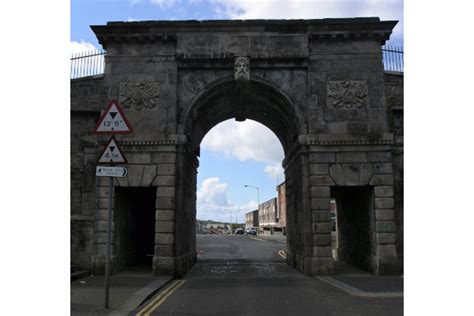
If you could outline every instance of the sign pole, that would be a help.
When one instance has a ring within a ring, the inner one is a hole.
[[[107,230],[107,245],[106,256],[105,279],[105,308],[108,309],[109,307],[109,298],[110,276],[110,268],[111,246],[111,238],[112,216],[112,206],[113,202],[112,198],[113,182],[113,177],[109,177],[109,188],[108,192],[109,196],[108,205],[108,214],[107,219],[108,217]]]
[[[116,134],[132,134],[133,130],[119,104],[118,100],[111,100],[107,108],[99,120],[94,130],[94,134],[99,135],[112,135],[100,156],[99,155],[98,164],[105,164],[128,163],[113,135]],[[96,176],[104,177],[109,176],[109,192],[107,224],[107,243],[106,252],[105,275],[105,308],[109,309],[109,295],[111,267],[111,251],[112,211],[113,201],[112,197],[113,185],[113,177],[124,177],[128,174],[125,167],[101,166],[97,166],[96,171]]]

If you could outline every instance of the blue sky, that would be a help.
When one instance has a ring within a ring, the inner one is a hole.
[[[268,0],[252,1],[242,0],[71,0],[71,51],[76,52],[101,48],[89,26],[105,24],[109,21],[176,20],[205,19],[314,19],[321,18],[378,16],[383,20],[400,20],[388,44],[403,46],[403,1],[395,0],[328,1],[308,0],[278,0],[274,1]],[[245,213],[257,207],[257,191],[252,188],[244,188],[245,184],[259,187],[260,203],[276,196],[275,184],[284,180],[283,170],[281,164],[283,157],[283,149],[275,135],[268,129],[259,123],[248,120],[240,124],[231,119],[215,126],[206,136],[201,145],[200,166],[198,172],[197,203],[198,218],[230,221],[231,216],[234,221],[243,222]]]

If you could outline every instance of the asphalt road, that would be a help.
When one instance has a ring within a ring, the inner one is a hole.
[[[380,298],[354,296],[316,278],[304,275],[287,265],[277,252],[285,248],[285,240],[281,238],[267,240],[263,238],[246,236],[197,235],[198,261],[182,280],[174,281],[135,311],[139,315],[284,315],[403,315],[403,298]]]

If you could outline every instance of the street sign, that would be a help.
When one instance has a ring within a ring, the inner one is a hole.
[[[127,163],[127,161],[125,157],[120,149],[117,144],[114,137],[112,136],[109,141],[104,150],[100,156],[98,163]]]
[[[96,176],[103,177],[126,177],[128,172],[126,168],[124,167],[115,167],[101,166],[97,166],[96,169]]]
[[[99,120],[94,130],[94,134],[129,134],[133,132],[132,128],[120,106],[118,100],[112,100],[109,104],[107,108]]]

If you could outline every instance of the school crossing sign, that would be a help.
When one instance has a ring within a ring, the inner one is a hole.
[[[99,120],[95,128],[94,133],[98,135],[105,134],[129,134],[133,132],[132,128],[120,106],[118,100],[112,100],[109,104],[107,108]]]

